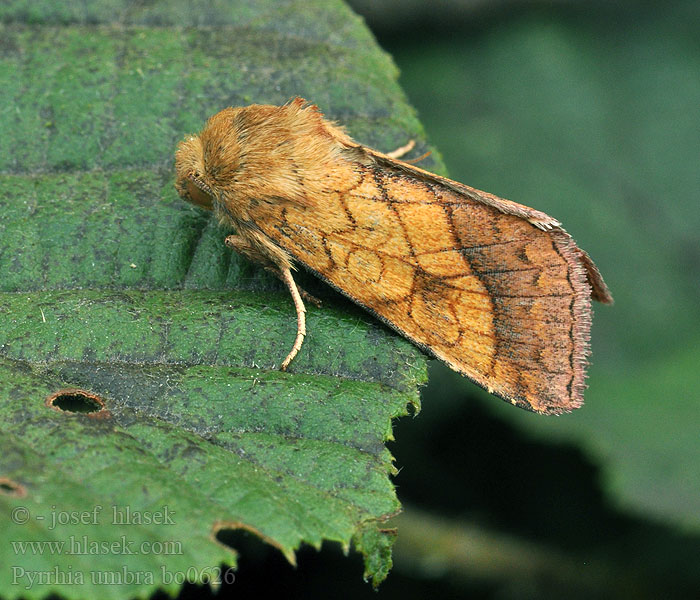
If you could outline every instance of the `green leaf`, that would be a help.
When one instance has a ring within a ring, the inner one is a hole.
[[[319,547],[325,539],[356,547],[365,557],[365,576],[378,585],[390,569],[392,536],[381,523],[400,509],[389,475],[395,471],[384,442],[391,438],[391,419],[418,405],[418,387],[427,377],[421,353],[344,299],[301,275],[305,285],[324,298],[323,308],[309,307],[306,343],[287,374],[276,370],[294,340],[296,321],[292,302],[277,280],[224,249],[224,232],[203,212],[180,201],[173,188],[172,158],[176,143],[222,107],[253,102],[279,104],[298,94],[316,103],[363,142],[387,150],[423,133],[396,82],[396,70],[358,19],[340,2],[222,3],[159,2],[135,6],[126,1],[41,3],[17,0],[0,7],[0,262],[0,504],[7,543],[0,544],[0,585],[8,597],[39,598],[53,592],[69,597],[132,598],[160,588],[174,594],[183,581],[221,581],[220,565],[235,565],[235,552],[224,544],[226,529],[253,531],[293,562],[295,550],[303,543]],[[128,510],[144,523],[114,519]]]

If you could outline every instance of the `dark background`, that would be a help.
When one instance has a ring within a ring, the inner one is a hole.
[[[402,71],[401,84],[455,180],[537,208],[557,217],[599,266],[617,301],[613,307],[596,306],[592,343],[593,355],[585,406],[574,414],[557,418],[532,415],[506,405],[435,363],[419,417],[398,420],[391,448],[401,473],[394,479],[406,513],[399,517],[394,570],[378,592],[382,598],[463,597],[505,598],[592,597],[641,598],[700,597],[700,509],[698,399],[700,348],[700,216],[698,193],[700,186],[700,10],[697,2],[373,2],[352,2]],[[279,556],[253,540],[237,539],[231,543],[242,551],[235,586],[220,593],[240,597],[268,592],[290,597],[377,597],[362,580],[359,556],[343,557],[338,547],[326,544],[321,552],[302,548],[295,571]],[[198,596],[202,590],[187,588],[183,596]]]

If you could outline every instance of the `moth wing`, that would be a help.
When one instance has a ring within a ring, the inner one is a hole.
[[[398,169],[411,176],[446,187],[471,200],[494,208],[503,213],[520,217],[527,220],[536,227],[544,230],[557,229],[564,231],[559,221],[543,212],[521,204],[511,201],[429,172],[406,162],[394,159],[386,155],[368,148],[362,148],[376,160],[379,165],[392,169]],[[576,246],[576,251],[580,255],[581,263],[586,273],[588,282],[591,287],[591,295],[593,299],[605,304],[613,304],[613,298],[598,268],[586,252]]]
[[[544,413],[562,413],[582,405],[591,315],[591,278],[598,270],[555,220],[538,211],[492,196],[360,147],[352,147],[352,161],[341,161],[328,171],[321,184],[308,181],[309,199],[304,205],[286,205],[275,224],[271,218],[261,221],[263,231],[298,261],[413,342],[492,393],[526,409]],[[600,277],[598,285],[603,298],[606,291]]]

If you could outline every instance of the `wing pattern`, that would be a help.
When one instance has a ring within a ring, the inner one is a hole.
[[[491,392],[525,408],[541,412],[561,412],[581,405],[590,321],[590,288],[578,249],[569,235],[558,227],[544,231],[524,219],[460,194],[437,179],[418,178],[399,169],[353,163],[330,174],[323,195],[298,204],[285,206],[278,221],[262,219],[263,229],[274,239],[297,260],[424,349]]]

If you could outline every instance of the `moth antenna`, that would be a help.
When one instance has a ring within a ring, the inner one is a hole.
[[[412,150],[415,146],[415,140],[411,139],[408,143],[398,148],[393,151],[385,155],[393,159],[398,159],[405,155]]]
[[[403,161],[409,164],[416,164],[424,160],[433,153],[429,150],[425,152],[425,153],[418,157],[410,159]]]

